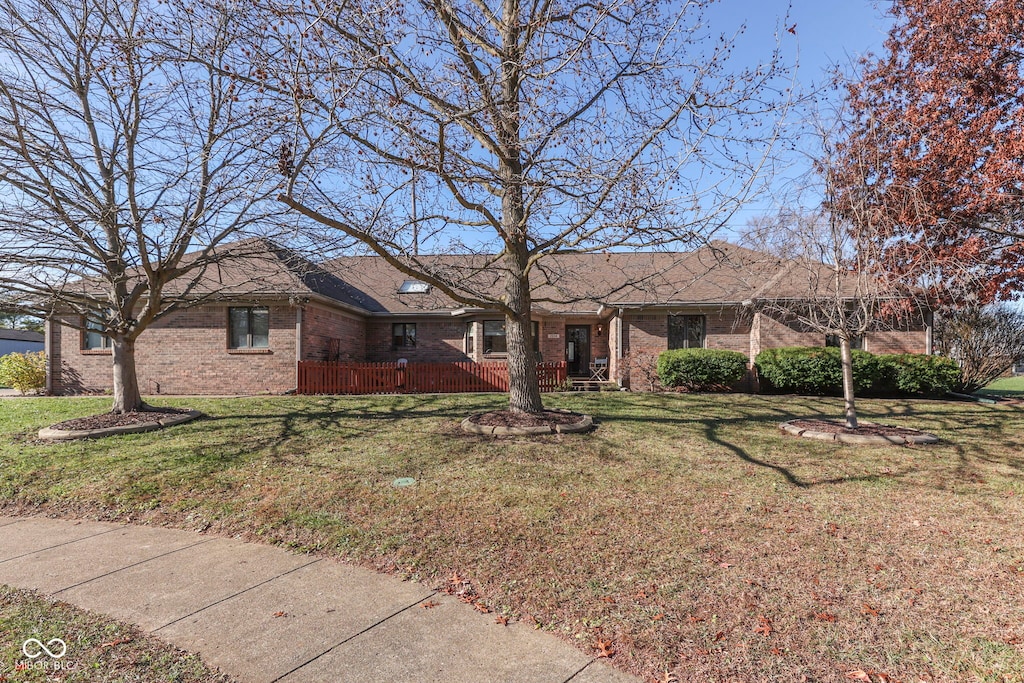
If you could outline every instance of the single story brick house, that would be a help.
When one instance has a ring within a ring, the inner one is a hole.
[[[265,254],[223,262],[207,271],[200,286],[191,291],[193,303],[155,322],[136,341],[136,367],[144,394],[237,394],[284,393],[296,389],[299,361],[418,362],[499,361],[505,358],[504,321],[496,311],[464,307],[425,283],[413,280],[375,256],[349,256],[313,263],[288,250],[268,244]],[[731,244],[716,243],[688,253],[568,253],[551,256],[533,292],[534,345],[541,361],[566,361],[570,377],[589,379],[595,375],[629,385],[630,360],[674,348],[703,347],[736,350],[753,359],[763,348],[827,344],[824,337],[759,312],[754,302],[765,297],[796,296],[807,283],[787,282],[792,273],[785,262]],[[48,392],[62,394],[106,391],[112,386],[109,342],[79,317],[58,314],[47,322]],[[866,335],[860,346],[872,352],[931,352],[931,330],[924,315],[919,320]],[[451,264],[477,257],[439,256],[425,258]]]

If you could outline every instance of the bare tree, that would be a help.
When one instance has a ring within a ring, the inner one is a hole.
[[[940,352],[957,360],[961,370],[961,391],[972,392],[983,387],[1001,375],[1009,368],[1024,361],[1024,313],[1005,304],[983,306],[976,303],[970,303],[956,307],[948,306],[940,311],[936,321],[936,346]]]
[[[260,40],[240,60],[236,72],[290,98],[294,106],[294,139],[279,149],[279,166],[290,182],[280,199],[299,213],[360,242],[394,267],[466,306],[498,311],[506,318],[511,411],[537,412],[543,409],[531,350],[531,305],[546,303],[532,293],[547,283],[569,296],[568,277],[545,257],[559,252],[688,247],[709,234],[755,191],[776,136],[789,85],[777,51],[759,67],[737,69],[731,52],[735,35],[719,35],[707,28],[702,12],[711,0],[671,3],[654,0],[617,0],[609,4],[544,0],[297,1],[267,0]],[[456,261],[431,257],[443,253],[473,254],[475,258]],[[598,300],[609,294],[596,288],[585,296]]]
[[[269,215],[254,208],[279,179],[263,183],[256,160],[270,132],[251,87],[224,74],[220,67],[233,39],[228,9],[185,2],[150,0],[0,0],[4,15],[0,22],[0,305],[39,316],[70,315],[109,340],[113,360],[114,413],[144,408],[135,371],[134,347],[137,336],[157,319],[183,304],[205,268],[219,258],[218,244],[243,233]]]
[[[818,120],[813,121],[820,150],[804,183],[775,215],[752,221],[745,237],[746,242],[757,249],[779,256],[782,268],[755,305],[760,312],[834,341],[840,349],[845,423],[854,430],[857,426],[852,348],[870,332],[901,324],[921,312],[915,289],[902,280],[891,278],[879,268],[886,245],[879,228],[886,215],[876,211],[868,195],[870,187],[863,183],[860,193],[853,192],[849,180],[857,171],[866,172],[866,164],[857,169],[845,165],[841,195],[837,181],[833,141],[837,135]]]

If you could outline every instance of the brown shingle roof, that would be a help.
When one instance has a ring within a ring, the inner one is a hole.
[[[824,272],[823,265],[786,260],[725,242],[716,242],[691,252],[556,253],[541,259],[531,273],[534,307],[550,313],[595,313],[602,307],[633,307],[736,304],[760,298],[806,298],[813,288],[809,283]],[[453,311],[464,307],[435,287],[424,293],[398,293],[403,281],[414,280],[377,256],[349,256],[336,258],[317,264],[292,250],[262,239],[251,239],[222,246],[215,261],[181,279],[173,280],[166,289],[167,296],[182,295],[188,286],[188,296],[210,299],[317,296],[371,314],[416,314]],[[501,262],[487,255],[435,255],[418,257],[418,264],[457,290],[496,299],[503,289]],[[86,280],[78,284],[87,289]]]
[[[595,312],[602,306],[710,305],[742,302],[762,295],[761,290],[789,264],[774,257],[726,243],[716,243],[692,252],[678,253],[654,252],[561,253],[548,256],[536,266],[531,277],[535,307],[554,313]],[[401,283],[411,278],[392,267],[379,257],[357,256],[336,258],[324,263],[323,267],[359,290],[372,293],[377,306],[371,311],[407,314],[457,309],[462,306],[435,288],[425,294],[398,294]],[[502,284],[499,272],[479,270],[485,258],[481,256],[426,256],[420,258],[421,265],[466,290],[470,285],[492,297],[500,295]],[[791,286],[784,283],[773,291],[773,296],[804,296],[808,290],[795,279]]]

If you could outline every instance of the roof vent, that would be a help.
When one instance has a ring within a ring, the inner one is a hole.
[[[430,292],[430,284],[416,280],[405,280],[399,288],[398,291],[399,294],[414,293],[420,293],[424,294]]]

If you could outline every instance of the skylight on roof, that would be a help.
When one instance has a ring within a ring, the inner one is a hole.
[[[410,293],[428,293],[430,290],[430,284],[416,280],[405,280],[399,288],[397,292],[401,294]]]

